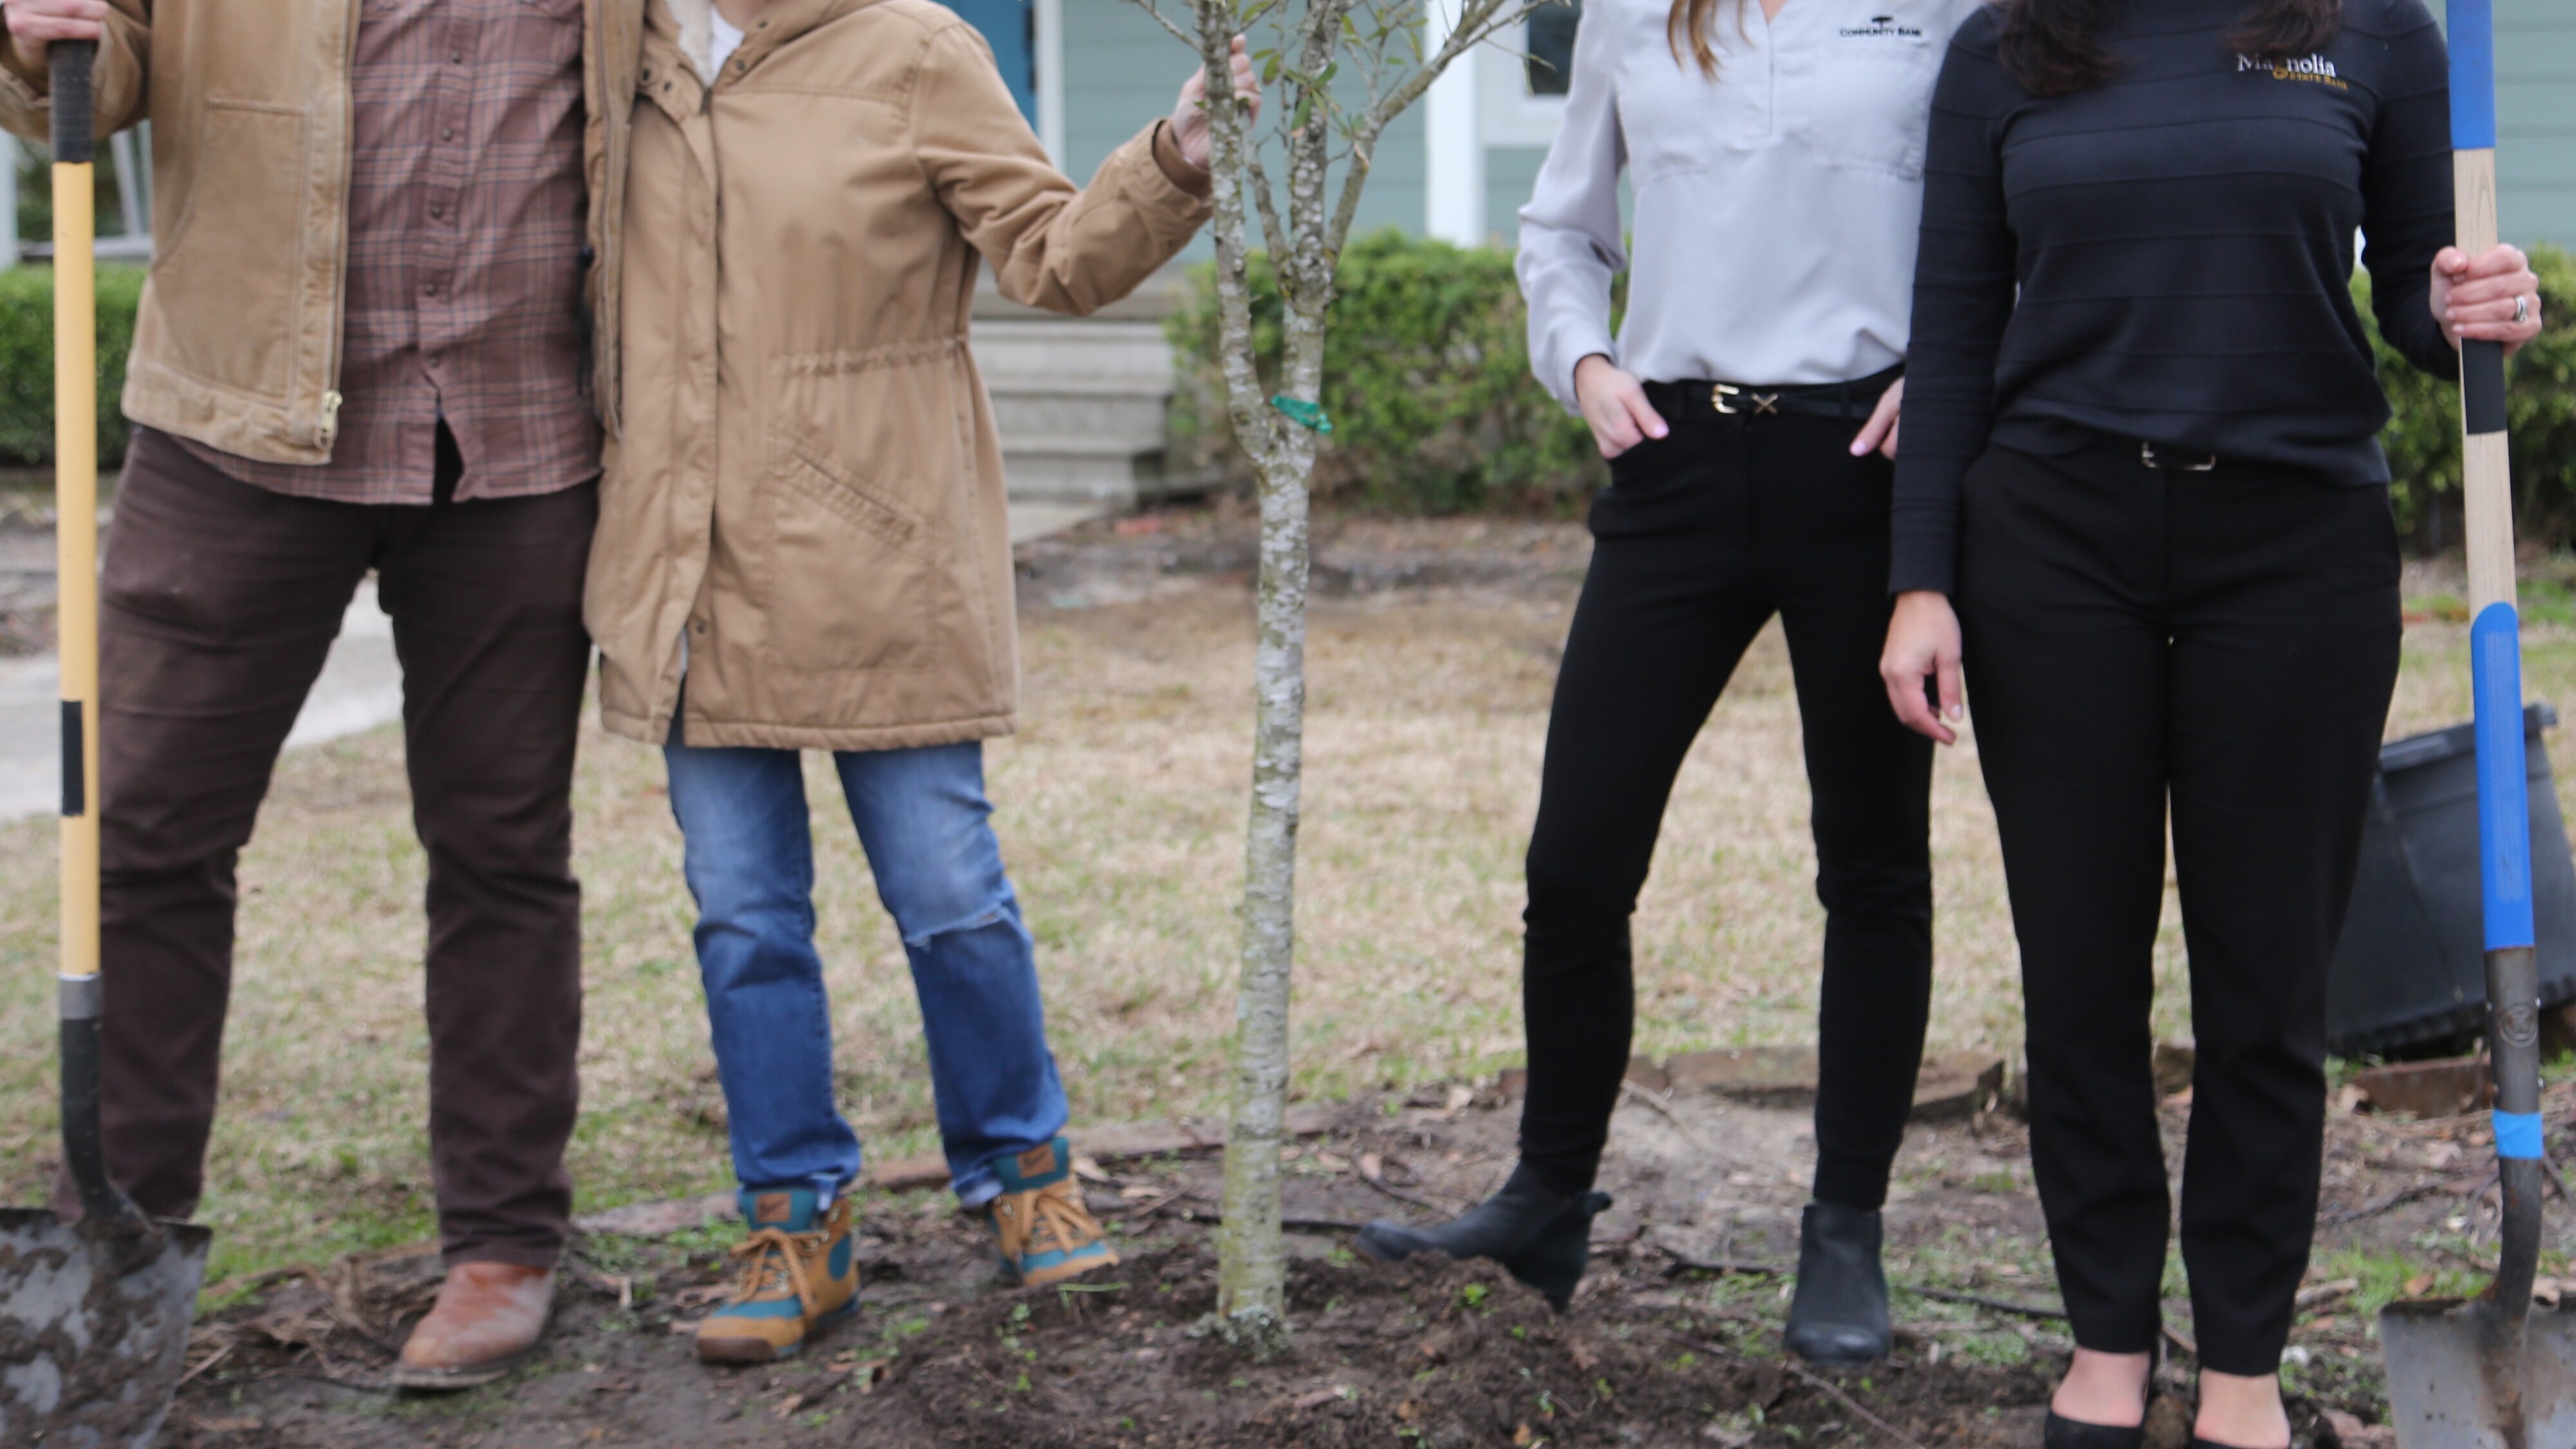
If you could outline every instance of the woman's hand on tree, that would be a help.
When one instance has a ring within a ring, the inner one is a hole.
[[[1866,457],[1873,449],[1892,461],[1897,456],[1899,428],[1904,381],[1901,377],[1885,390],[1863,428],[1849,446],[1853,457]]]
[[[1911,591],[1900,594],[1894,607],[1880,668],[1895,715],[1909,728],[1946,746],[1956,743],[1954,724],[1963,718],[1960,627],[1947,594],[1931,591]]]
[[[2429,305],[2455,350],[2464,339],[2502,342],[2509,357],[2542,331],[2540,284],[2524,253],[2512,245],[2500,245],[2472,259],[2456,247],[2443,248],[2432,263]]]
[[[106,0],[9,0],[0,10],[5,19],[9,38],[23,58],[36,67],[46,66],[50,44],[56,40],[97,41],[111,10]]]
[[[1194,70],[1183,85],[1171,119],[1174,140],[1185,162],[1202,171],[1210,168],[1212,143],[1205,106],[1205,73]],[[1229,65],[1235,96],[1244,103],[1247,130],[1259,117],[1261,88],[1249,57],[1245,38],[1239,35],[1232,40]]]
[[[1604,459],[1614,458],[1646,439],[1661,439],[1668,435],[1668,426],[1648,401],[1639,380],[1616,366],[1603,354],[1587,354],[1575,367],[1574,382],[1578,406]]]

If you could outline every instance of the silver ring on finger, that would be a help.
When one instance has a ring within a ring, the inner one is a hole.
[[[2530,317],[2530,299],[2528,294],[2517,294],[2514,300],[2513,323],[2518,326],[2528,323]]]

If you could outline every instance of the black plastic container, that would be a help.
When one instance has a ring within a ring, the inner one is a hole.
[[[2386,1051],[2482,1028],[2485,994],[2474,725],[2462,725],[2384,745],[2352,903],[2333,964],[2328,994],[2329,1045],[2338,1055]],[[2576,997],[2576,870],[2561,818],[2542,732],[2558,722],[2553,708],[2538,703],[2525,709],[2534,901],[2543,1004],[2556,1005]]]

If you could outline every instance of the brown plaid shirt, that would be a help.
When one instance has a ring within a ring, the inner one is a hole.
[[[598,475],[601,442],[588,391],[582,285],[587,195],[583,171],[582,0],[363,0],[352,73],[354,107],[338,425],[331,463],[312,467],[254,462],[191,443],[191,450],[232,477],[275,491],[354,504],[426,504],[432,501],[438,420],[446,420],[464,464],[457,499],[517,497],[574,487]]]

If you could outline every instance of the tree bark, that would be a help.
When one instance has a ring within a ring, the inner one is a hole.
[[[1224,1165],[1216,1328],[1255,1355],[1277,1352],[1288,1343],[1280,1156],[1289,1073],[1289,1015],[1295,942],[1295,869],[1301,798],[1305,636],[1310,557],[1309,499],[1319,435],[1273,411],[1256,362],[1250,306],[1247,218],[1257,206],[1270,240],[1283,303],[1283,352],[1276,396],[1313,406],[1321,401],[1325,331],[1335,272],[1377,138],[1455,56],[1516,20],[1539,0],[1464,0],[1446,41],[1394,90],[1374,97],[1365,112],[1338,121],[1326,95],[1301,105],[1305,85],[1328,91],[1340,44],[1361,32],[1346,23],[1354,0],[1307,0],[1286,24],[1301,81],[1270,103],[1283,107],[1287,165],[1285,221],[1275,218],[1270,196],[1247,197],[1247,186],[1262,183],[1243,115],[1235,106],[1211,105],[1212,234],[1217,256],[1221,367],[1236,437],[1255,467],[1260,511],[1256,720],[1230,1118]],[[1194,37],[1210,97],[1229,95],[1228,48],[1241,23],[1236,0],[1193,0]],[[1350,139],[1349,170],[1338,198],[1328,196],[1333,136]]]

